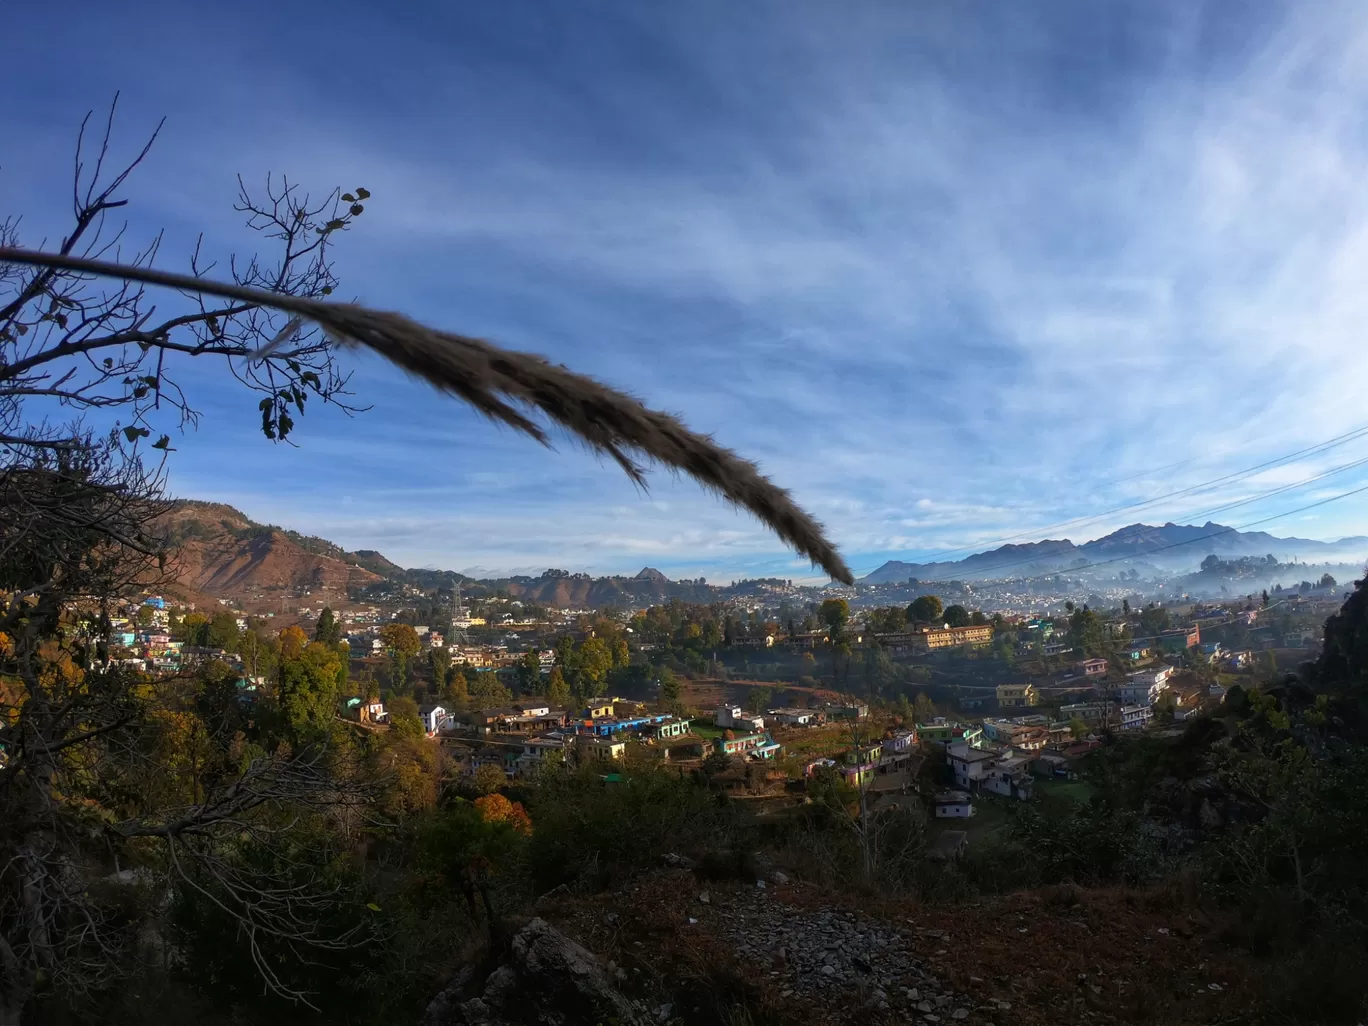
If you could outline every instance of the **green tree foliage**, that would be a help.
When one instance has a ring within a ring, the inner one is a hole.
[[[1069,641],[1075,652],[1087,655],[1096,655],[1105,649],[1105,639],[1103,623],[1097,613],[1088,607],[1084,606],[1075,609],[1069,619]]]
[[[415,701],[408,697],[401,696],[392,698],[386,703],[392,732],[397,738],[409,740],[423,739],[426,733]]]
[[[315,628],[314,640],[322,643],[336,646],[342,642],[342,628],[331,608],[326,606],[321,612]]]
[[[575,682],[578,693],[585,698],[595,697],[606,693],[609,672],[613,669],[613,656],[611,648],[604,640],[598,637],[590,637],[579,647],[577,673]]]
[[[827,628],[833,641],[841,640],[844,636],[845,628],[850,616],[850,610],[848,602],[843,597],[823,600],[819,610],[819,616]]]
[[[439,695],[443,703],[453,709],[463,707],[470,698],[468,680],[464,673],[457,666],[449,666],[444,674],[444,683]]]
[[[283,662],[280,669],[279,701],[280,709],[291,738],[296,742],[319,739],[328,733],[335,718],[342,685],[346,682],[347,662],[339,648],[312,641],[297,657]]]
[[[1145,637],[1153,637],[1170,628],[1170,617],[1168,611],[1154,603],[1151,603],[1140,612],[1140,636]]]
[[[773,691],[770,687],[757,686],[750,689],[747,695],[747,708],[750,712],[759,714],[769,707],[773,700]]]
[[[379,635],[391,662],[391,669],[396,685],[402,685],[406,679],[409,660],[420,651],[420,639],[413,626],[405,623],[393,622],[380,627]]]
[[[906,608],[906,617],[909,622],[943,623],[944,606],[940,598],[933,595],[919,596]]]
[[[963,605],[955,604],[945,608],[943,614],[944,622],[951,627],[961,627],[969,625],[971,621],[970,613]]]
[[[471,703],[477,709],[491,709],[507,705],[513,699],[510,691],[501,681],[497,672],[487,670],[476,673],[470,692]]]
[[[660,690],[660,702],[671,710],[677,709],[680,703],[681,689],[678,677],[669,667],[662,667],[659,672]]]
[[[563,708],[568,706],[571,701],[571,694],[570,689],[560,666],[554,664],[547,679],[546,694],[547,701],[553,706]]]
[[[525,694],[536,694],[540,692],[542,682],[540,657],[536,649],[530,649],[518,660],[517,673],[518,685],[521,692]]]

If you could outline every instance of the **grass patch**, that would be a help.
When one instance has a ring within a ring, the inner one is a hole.
[[[1094,792],[1092,785],[1085,781],[1079,780],[1047,780],[1036,782],[1035,786],[1036,794],[1043,798],[1062,798],[1085,804],[1090,800]]]

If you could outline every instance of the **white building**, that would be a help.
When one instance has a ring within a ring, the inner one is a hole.
[[[972,797],[969,793],[962,791],[947,791],[936,795],[933,802],[934,806],[934,814],[936,818],[968,818],[973,816],[975,811],[972,802]]]
[[[1137,730],[1142,729],[1150,723],[1152,718],[1152,710],[1149,704],[1123,706],[1120,711],[1122,730]]]
[[[715,713],[714,721],[717,726],[732,729],[738,729],[753,732],[758,732],[764,729],[765,721],[762,716],[748,714],[739,706],[732,705],[719,708]]]

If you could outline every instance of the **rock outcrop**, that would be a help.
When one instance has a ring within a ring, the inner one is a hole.
[[[512,938],[509,960],[492,972],[480,983],[472,969],[463,969],[429,1005],[423,1019],[423,1026],[592,1026],[609,1021],[624,1026],[644,1026],[651,1020],[645,1010],[620,992],[594,955],[542,919],[533,918]]]

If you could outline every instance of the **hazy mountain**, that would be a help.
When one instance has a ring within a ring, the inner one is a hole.
[[[974,579],[1033,575],[1108,561],[1141,561],[1163,567],[1195,567],[1209,553],[1227,557],[1275,555],[1279,560],[1324,561],[1330,559],[1358,560],[1368,553],[1368,537],[1358,536],[1327,542],[1297,538],[1280,538],[1264,532],[1242,532],[1210,521],[1202,526],[1167,523],[1161,526],[1134,524],[1080,545],[1066,539],[1007,545],[955,561],[916,563],[889,561],[862,579],[866,583],[893,583],[926,577]]]

